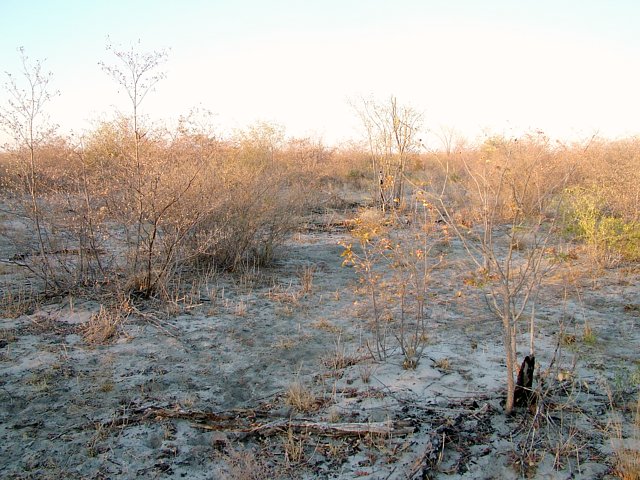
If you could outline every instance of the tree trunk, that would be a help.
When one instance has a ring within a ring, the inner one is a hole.
[[[507,396],[505,410],[507,415],[511,414],[514,406],[514,395],[515,389],[514,376],[516,359],[515,358],[514,337],[512,334],[513,325],[511,320],[510,301],[510,296],[507,288],[505,285],[502,295],[503,306],[502,309],[503,335],[507,373]]]

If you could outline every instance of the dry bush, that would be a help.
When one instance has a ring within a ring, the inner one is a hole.
[[[31,223],[35,238],[20,244],[21,265],[43,280],[44,288],[59,292],[79,287],[106,287],[146,297],[162,295],[175,273],[201,263],[232,270],[243,264],[266,264],[273,258],[275,249],[294,226],[298,215],[308,208],[318,165],[326,163],[330,153],[318,142],[307,140],[285,142],[283,128],[271,124],[259,123],[225,140],[218,139],[203,120],[191,114],[181,120],[175,131],[153,126],[139,113],[143,99],[165,75],[160,69],[166,58],[166,51],[141,52],[134,48],[120,50],[109,44],[106,49],[115,55],[114,64],[101,63],[103,69],[129,96],[131,111],[99,126],[76,143],[54,135],[55,128],[45,122],[43,108],[53,95],[46,91],[51,74],[42,71],[40,62],[31,63],[21,50],[26,78],[34,88],[23,91],[10,74],[5,87],[20,100],[1,109],[2,126],[11,131],[17,141],[2,158],[2,193],[15,202],[7,210]]]
[[[138,157],[131,152],[134,134],[127,119],[119,119],[101,126],[87,142],[83,155],[87,176],[86,183],[93,211],[100,214],[91,216],[111,242],[110,249],[122,252],[112,268],[125,273],[125,287],[148,296],[160,290],[175,272],[180,243],[197,222],[205,206],[195,209],[197,190],[202,188],[201,170],[212,150],[202,148],[180,135],[173,136],[168,132],[160,130],[147,130],[138,143]]]
[[[630,221],[640,221],[640,170],[638,166],[640,159],[640,138],[636,137],[621,140],[611,141],[595,138],[585,145],[578,144],[571,147],[570,155],[577,158],[576,185],[590,190],[594,189],[599,192],[608,212],[617,217]]]
[[[540,132],[517,138],[491,137],[478,147],[465,148],[451,154],[434,154],[429,165],[437,170],[430,172],[433,177],[432,187],[428,190],[438,193],[442,192],[442,185],[449,183],[445,192],[447,202],[470,223],[481,222],[487,198],[491,196],[496,203],[494,207],[498,221],[509,221],[516,215],[527,217],[549,214],[557,198],[566,184],[566,179],[574,166],[566,160],[565,151],[560,147],[552,148],[548,138]]]
[[[468,227],[482,222],[484,199],[496,192],[500,192],[495,207],[498,222],[509,221],[515,215],[530,217],[538,215],[554,215],[560,202],[565,231],[587,244],[596,260],[607,262],[640,259],[640,171],[637,167],[640,161],[640,140],[633,138],[614,141],[592,138],[588,142],[566,145],[559,142],[552,144],[544,134],[537,132],[518,138],[491,137],[478,146],[469,146],[451,151],[430,153],[425,159],[426,179],[417,185],[432,193],[441,194],[443,185],[447,185],[444,195],[446,203],[451,206],[455,222]]]
[[[320,185],[325,188],[330,192],[335,189],[349,187],[359,191],[369,191],[375,177],[370,162],[369,156],[366,152],[364,146],[355,144],[346,144],[338,147],[331,151],[329,155],[321,162],[316,165],[317,173]]]
[[[558,232],[560,201],[572,171],[571,166],[557,161],[557,152],[550,150],[549,141],[544,135],[539,133],[515,139],[496,137],[487,139],[479,148],[479,155],[462,158],[464,176],[453,181],[450,167],[445,163],[445,176],[443,185],[424,194],[436,204],[441,218],[461,242],[467,254],[467,259],[483,274],[488,307],[502,324],[507,370],[507,395],[506,410],[509,414],[514,407],[515,377],[517,365],[517,326],[526,309],[533,306],[542,282],[554,267],[546,259],[547,247]],[[462,205],[470,206],[467,219],[461,219],[455,214]],[[534,353],[534,316],[530,321],[530,353]],[[445,195],[451,186],[455,187],[452,195]]]
[[[15,222],[29,227],[31,235],[21,235],[19,230],[10,238],[17,253],[16,264],[25,268],[44,282],[46,288],[57,290],[67,290],[75,284],[92,284],[96,277],[89,279],[89,271],[95,271],[94,255],[90,252],[90,246],[85,199],[82,195],[82,174],[82,166],[79,158],[67,140],[56,137],[50,137],[45,141],[39,143],[34,163],[30,163],[29,152],[22,148],[12,149],[8,166],[9,175],[6,180],[5,200]],[[98,248],[94,243],[94,251]]]
[[[18,246],[27,260],[24,264],[36,274],[44,270],[43,262],[58,276],[57,283],[62,289],[80,285],[104,285],[146,296],[162,294],[173,277],[186,268],[212,266],[233,270],[243,265],[263,265],[271,261],[279,244],[297,223],[299,215],[311,207],[313,166],[286,153],[284,143],[273,140],[261,130],[238,134],[238,138],[223,142],[213,136],[184,127],[172,132],[160,129],[147,129],[138,141],[138,155],[134,155],[134,134],[128,119],[119,118],[101,125],[84,139],[83,145],[77,148],[57,143],[41,152],[48,160],[37,165],[43,179],[37,200],[41,207],[38,217],[45,240],[44,256],[33,255],[35,248],[30,238]],[[15,201],[20,202],[20,175],[14,174],[8,181]],[[14,209],[28,219],[34,217],[27,200]],[[57,167],[49,170],[47,161]],[[302,155],[300,145],[296,154]]]
[[[376,361],[385,361],[396,348],[395,340],[403,356],[403,366],[408,369],[416,368],[425,350],[428,337],[426,333],[432,272],[442,262],[442,254],[436,247],[447,241],[447,232],[436,223],[437,211],[419,191],[400,216],[395,212],[389,215],[377,209],[365,209],[353,221],[351,232],[358,245],[343,244],[344,265],[353,265],[359,274],[362,287],[357,293],[362,293],[366,301],[364,313],[370,320],[369,325],[373,337],[366,343],[370,354]]]
[[[275,250],[296,224],[299,216],[309,208],[309,184],[304,171],[279,156],[281,146],[269,135],[273,132],[251,131],[256,136],[252,141],[243,134],[234,142],[223,146],[218,157],[212,161],[202,173],[206,187],[197,198],[200,204],[208,204],[210,208],[190,233],[187,245],[198,262],[213,264],[221,268],[233,270],[242,265],[266,265],[274,258]]]

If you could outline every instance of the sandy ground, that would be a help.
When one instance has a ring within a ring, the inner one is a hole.
[[[320,221],[292,236],[274,267],[235,275],[215,274],[173,305],[140,304],[130,311],[112,343],[90,346],[82,336],[82,327],[100,310],[97,301],[70,297],[46,304],[24,316],[0,319],[0,478],[362,478],[366,479],[443,478],[606,478],[613,474],[612,437],[634,447],[630,407],[640,385],[640,268],[631,265],[595,272],[581,254],[561,267],[539,298],[536,352],[544,395],[536,408],[506,418],[503,412],[505,370],[500,324],[490,314],[479,288],[465,284],[464,252],[453,242],[445,262],[435,273],[428,322],[428,345],[416,370],[403,370],[399,351],[382,363],[372,362],[364,345],[369,336],[366,299],[357,293],[357,271],[342,265],[340,241],[350,241],[348,231]],[[292,385],[310,396],[304,409],[291,406]],[[18,275],[6,264],[1,271],[5,287]],[[359,435],[339,433],[330,426],[363,429]],[[527,332],[522,331],[520,359],[528,352]],[[615,435],[612,420],[622,418],[623,435]],[[584,336],[586,324],[593,337]]]

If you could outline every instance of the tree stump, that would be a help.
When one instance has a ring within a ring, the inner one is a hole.
[[[535,395],[532,387],[535,365],[535,358],[532,354],[531,356],[526,356],[522,364],[518,374],[514,395],[514,405],[518,407],[527,406],[531,405],[535,398]]]

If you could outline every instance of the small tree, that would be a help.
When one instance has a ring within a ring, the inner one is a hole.
[[[432,273],[444,259],[436,251],[436,246],[447,241],[446,230],[436,224],[437,211],[426,199],[424,192],[419,192],[413,199],[411,207],[402,218],[394,215],[388,216],[376,209],[364,210],[355,220],[351,233],[358,242],[357,250],[352,244],[343,243],[343,265],[353,265],[359,273],[361,284],[365,287],[366,295],[371,307],[371,320],[370,325],[373,335],[372,341],[366,343],[370,353],[376,361],[386,361],[390,353],[399,347],[403,357],[403,369],[416,369],[426,347],[429,294],[431,290]],[[397,339],[397,344],[392,344],[392,338]],[[405,217],[411,221],[405,222]]]
[[[466,227],[455,213],[456,205],[447,204],[446,195],[452,179],[447,175],[441,189],[435,196],[441,217],[461,241],[480,278],[478,284],[485,285],[488,304],[491,311],[502,322],[507,372],[507,389],[506,412],[510,413],[515,406],[518,332],[526,313],[530,312],[528,329],[530,333],[529,360],[525,364],[533,370],[535,350],[535,301],[541,285],[553,266],[547,259],[547,246],[558,229],[560,197],[568,180],[569,170],[557,170],[548,160],[548,139],[540,135],[519,139],[491,138],[484,143],[479,163],[462,158],[466,177],[466,202],[476,205],[475,218],[466,220]],[[443,168],[448,172],[450,167],[446,163]],[[476,225],[468,226],[475,221]]]
[[[396,97],[392,95],[388,103],[379,103],[372,100],[362,99],[360,103],[354,106],[364,126],[371,160],[371,166],[375,184],[373,197],[376,205],[383,210],[398,208],[403,203],[404,191],[404,175],[408,159],[416,150],[418,146],[416,135],[421,125],[422,115],[410,107],[398,105]]]
[[[18,158],[19,167],[24,171],[22,177],[28,198],[27,216],[33,223],[37,241],[40,263],[37,273],[43,278],[46,289],[50,287],[59,287],[58,280],[47,253],[49,243],[47,231],[44,224],[39,200],[41,189],[38,175],[39,147],[53,136],[56,127],[50,124],[44,108],[55,94],[50,91],[51,72],[44,71],[41,61],[31,62],[22,46],[18,50],[22,66],[21,75],[17,77],[7,72],[4,89],[9,96],[6,106],[0,108],[0,126],[13,137],[13,144],[6,147]]]
[[[199,211],[180,216],[180,206],[196,183],[199,169],[198,164],[207,159],[195,159],[193,168],[176,171],[180,164],[171,157],[171,150],[164,147],[160,134],[143,128],[140,110],[142,103],[158,82],[165,78],[165,73],[157,69],[167,60],[167,51],[139,52],[134,45],[129,50],[120,50],[109,44],[107,48],[119,61],[114,65],[100,63],[104,71],[108,74],[123,88],[129,99],[131,107],[130,121],[123,122],[124,132],[128,132],[130,141],[123,144],[119,153],[130,167],[128,174],[125,173],[126,190],[125,210],[129,204],[134,205],[134,226],[131,257],[132,283],[129,287],[149,297],[170,271],[178,245],[186,237],[188,232],[198,221]],[[172,234],[161,239],[163,234]]]

